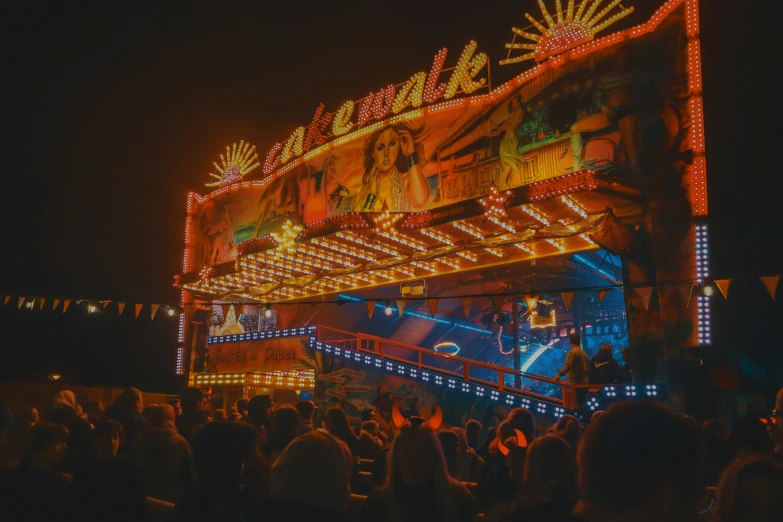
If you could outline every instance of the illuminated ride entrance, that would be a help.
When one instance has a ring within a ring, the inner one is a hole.
[[[320,405],[341,404],[350,414],[373,404],[383,415],[389,404],[402,401],[419,411],[437,403],[455,423],[465,412],[524,405],[541,413],[589,412],[612,400],[668,397],[676,407],[684,401],[676,365],[681,350],[710,343],[709,300],[694,289],[708,275],[705,170],[696,0],[671,0],[640,14],[618,2],[556,0],[524,29],[515,29],[503,66],[533,61],[532,67],[494,88],[489,82],[489,58],[471,41],[451,67],[445,67],[449,51],[439,51],[430,69],[329,112],[319,105],[311,122],[268,150],[262,165],[254,148],[244,142],[230,146],[215,165],[213,193],[189,195],[184,269],[175,282],[182,292],[180,371],[195,385],[223,389],[232,397],[272,392],[286,402],[310,396]],[[587,401],[577,403],[576,387],[551,379],[564,360],[571,332],[579,332],[590,358],[606,343],[625,374],[591,385]],[[614,23],[637,23],[600,39],[596,34]],[[260,180],[245,178],[259,168]]]

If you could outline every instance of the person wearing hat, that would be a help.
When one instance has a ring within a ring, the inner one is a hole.
[[[607,384],[616,382],[617,376],[618,362],[613,358],[612,344],[608,343],[601,344],[599,351],[591,361],[591,367],[590,382],[597,383]]]
[[[270,476],[270,500],[264,520],[272,522],[295,520],[345,521],[350,505],[351,494],[350,483],[352,472],[352,455],[344,442],[322,430],[315,430],[300,436],[293,440],[283,451],[272,466]]]
[[[210,417],[210,397],[208,392],[197,387],[188,387],[183,392],[180,399],[182,408],[182,414],[177,417],[176,422],[177,431],[192,445],[197,431],[205,424],[212,421]]]
[[[589,384],[589,373],[590,363],[587,355],[581,348],[581,336],[575,332],[570,335],[571,350],[567,354],[565,363],[561,369],[555,376],[554,380],[559,381],[565,375],[567,375],[568,383],[574,385],[584,385]],[[582,403],[586,397],[587,393],[587,389],[583,388],[576,390],[577,399],[578,403]]]

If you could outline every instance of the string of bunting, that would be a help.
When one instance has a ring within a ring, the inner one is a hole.
[[[495,314],[499,314],[508,297],[523,297],[528,307],[534,306],[540,294],[561,294],[567,310],[571,308],[576,293],[595,292],[599,305],[610,290],[624,290],[629,298],[637,297],[646,311],[656,289],[665,286],[675,286],[688,307],[696,288],[715,287],[726,300],[732,283],[742,279],[717,279],[701,282],[694,280],[660,281],[653,285],[647,284],[625,284],[595,287],[586,287],[486,294],[452,295],[441,297],[402,297],[396,298],[398,313],[402,316],[408,302],[426,300],[430,315],[435,315],[440,299],[460,299],[465,317],[469,317],[474,299],[491,299]],[[72,304],[79,305],[86,303],[88,314],[97,311],[99,306],[103,309],[107,309],[115,303],[118,315],[122,315],[128,303],[122,301],[54,298],[45,296],[17,296],[16,303],[18,309],[43,310],[46,303],[51,303],[51,310],[60,310],[64,314]],[[165,309],[166,315],[174,316],[195,306],[208,304],[204,302],[173,304],[156,303],[148,304],[134,303],[130,308],[137,319],[145,307],[149,308],[151,320],[155,318],[161,309]],[[771,298],[775,300],[781,276],[776,274],[759,278]],[[338,297],[337,299],[308,301],[304,300],[275,303],[275,306],[298,304],[343,304],[353,301]],[[251,303],[232,303],[220,302],[225,317],[231,306],[240,307],[237,311],[240,316],[244,306]],[[372,318],[378,299],[355,299],[366,304],[368,315]],[[3,306],[8,305],[14,295],[0,294],[0,299]]]
[[[132,303],[110,300],[98,300],[63,298],[53,298],[42,296],[33,297],[27,296],[18,296],[15,301],[19,309],[23,308],[33,311],[43,311],[47,303],[51,303],[51,310],[66,313],[72,305],[77,306],[85,305],[87,313],[95,313],[100,309],[108,311],[111,305],[116,304],[117,315],[122,315],[128,304],[133,305],[129,308],[133,311],[134,315],[137,319],[145,307],[149,308],[150,318],[154,320],[161,308],[166,311],[166,315],[174,316],[181,312],[181,307],[177,305],[172,305],[155,303],[151,304]],[[3,306],[7,306],[13,295],[0,295]]]

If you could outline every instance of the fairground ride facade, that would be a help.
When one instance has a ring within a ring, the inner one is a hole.
[[[682,385],[676,365],[682,349],[711,344],[709,298],[697,290],[708,276],[706,170],[697,0],[666,0],[645,20],[618,0],[539,0],[540,14],[526,15],[530,27],[513,29],[501,67],[530,67],[500,86],[490,86],[490,58],[470,41],[453,62],[447,48],[438,51],[430,68],[330,112],[321,104],[310,121],[260,155],[245,141],[228,147],[211,175],[210,194],[188,194],[183,270],[174,283],[182,290],[178,366],[190,384],[228,390],[226,397],[273,392],[293,401],[295,395],[356,407],[412,396],[415,403],[454,403],[453,418],[466,406],[442,394],[460,393],[467,397],[559,415],[601,407],[601,401],[662,395],[682,407]],[[633,369],[632,378],[622,385],[590,386],[587,401],[577,401],[579,387],[552,380],[551,368],[561,361],[571,332],[580,332],[589,355],[612,339],[615,358]]]

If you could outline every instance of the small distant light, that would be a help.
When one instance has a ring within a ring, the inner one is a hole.
[[[709,297],[711,297],[714,293],[714,287],[711,285],[705,285],[702,291],[703,295]]]
[[[60,379],[62,375],[58,374],[52,374],[48,377],[50,381],[51,380],[55,381]]]
[[[176,312],[175,311],[173,308],[169,308],[171,309],[168,309],[168,315],[170,316],[174,316]]]
[[[33,308],[33,304],[35,304],[31,301],[30,301],[25,304],[26,308],[31,309]]]
[[[90,313],[94,313],[97,309],[94,305],[89,305],[88,308],[88,312]]]

